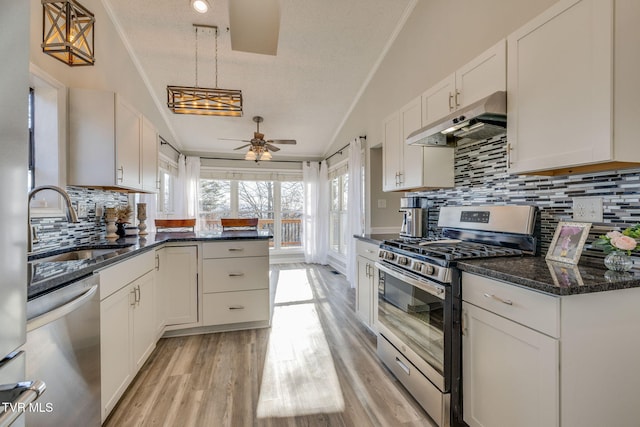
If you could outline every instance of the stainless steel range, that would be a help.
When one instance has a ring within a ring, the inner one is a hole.
[[[461,383],[461,287],[459,271],[456,267],[456,261],[477,258],[518,256],[536,253],[536,240],[533,235],[537,209],[532,206],[469,206],[465,207],[444,207],[440,209],[438,225],[443,234],[436,238],[387,240],[380,244],[377,266],[379,273],[379,299],[377,324],[380,335],[377,349],[379,357],[412,394],[439,426],[458,425],[462,418]]]

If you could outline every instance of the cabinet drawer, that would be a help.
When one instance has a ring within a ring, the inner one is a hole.
[[[121,262],[117,263],[99,271],[100,279],[100,299],[103,300],[105,298],[149,271],[153,270],[155,266],[155,251],[148,251],[141,254],[136,255]]]
[[[241,291],[235,292],[213,293],[204,294],[203,299],[203,317],[204,325],[216,325],[247,322],[261,321],[265,321],[269,319],[269,293],[267,289],[263,290]]]
[[[357,254],[366,258],[373,261],[376,261],[379,247],[378,245],[357,239],[356,242],[356,250]]]
[[[463,300],[482,308],[553,337],[559,337],[559,319],[560,303],[559,298],[533,291],[527,290],[511,284],[480,276],[462,272],[462,294]]]
[[[203,243],[203,258],[229,258],[242,257],[265,256],[268,254],[268,240],[252,241],[234,241],[224,241],[212,243]]]
[[[258,289],[268,289],[269,285],[269,257],[255,257],[250,259],[244,258],[203,259],[203,289],[205,293],[213,292],[236,291]]]

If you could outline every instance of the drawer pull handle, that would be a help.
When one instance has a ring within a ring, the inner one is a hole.
[[[227,250],[231,252],[238,251],[242,251],[245,249],[243,248],[230,248]]]
[[[242,310],[246,307],[242,306],[238,305],[239,306],[231,306],[230,305],[229,310]]]
[[[229,273],[228,276],[231,277],[239,277],[244,276],[244,273]]]
[[[410,371],[409,367],[402,362],[398,357],[394,357],[396,362],[407,375],[410,375]]]
[[[510,300],[506,300],[496,296],[496,295],[484,293],[484,297],[489,298],[491,298],[508,305],[513,305],[513,302]]]

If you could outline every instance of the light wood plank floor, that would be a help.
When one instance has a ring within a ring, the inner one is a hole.
[[[303,264],[271,266],[271,279],[276,288],[272,328],[162,339],[105,424],[110,427],[147,426],[267,426],[434,426],[433,422],[380,362],[375,353],[376,337],[356,319],[354,308],[355,293],[342,275],[333,274],[328,267]]]

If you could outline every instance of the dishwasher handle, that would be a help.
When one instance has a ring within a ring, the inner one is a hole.
[[[39,379],[32,381],[26,381],[13,384],[0,385],[0,401],[3,402],[3,411],[0,411],[0,427],[10,426],[28,407],[33,402],[39,398],[46,389],[45,383]]]
[[[81,306],[97,292],[99,284],[95,284],[83,294],[65,304],[46,313],[32,319],[27,322],[27,333],[40,327],[50,323],[63,317],[79,308]]]

